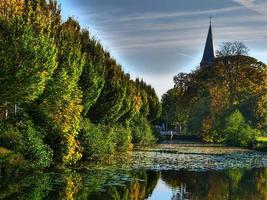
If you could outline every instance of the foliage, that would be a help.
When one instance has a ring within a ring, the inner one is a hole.
[[[107,156],[112,154],[116,151],[126,151],[130,148],[131,144],[131,134],[130,130],[119,125],[115,125],[111,127],[107,125],[99,124],[93,124],[88,120],[84,118],[81,131],[78,137],[78,139],[83,149],[83,159],[87,160],[94,159],[101,159]]]
[[[59,135],[59,143],[61,147],[57,153],[60,162],[66,165],[73,164],[81,158],[81,154],[79,152],[79,147],[76,138],[78,134],[80,122],[80,117],[82,110],[82,94],[78,87],[78,81],[81,74],[84,63],[84,58],[80,50],[80,43],[76,41],[77,37],[79,38],[79,25],[71,19],[63,24],[58,40],[58,47],[59,51],[58,58],[59,61],[57,69],[51,80],[48,84],[43,96],[40,99],[40,109],[49,124]]]
[[[156,139],[154,135],[150,125],[148,121],[144,117],[136,116],[133,120],[130,126],[130,127],[132,134],[133,139],[133,143],[142,144],[148,144],[155,143],[156,141]]]
[[[135,116],[141,113],[141,107],[142,107],[144,103],[142,100],[141,94],[140,93],[134,81],[130,80],[128,84],[127,85],[127,89],[125,98],[124,98],[122,110],[123,113],[119,120],[119,122],[125,123],[130,122],[133,118]]]
[[[54,43],[54,40],[43,34],[39,34],[35,33],[31,25],[22,25],[24,21],[20,18],[7,21],[0,20],[0,59],[1,65],[0,72],[1,76],[0,81],[0,89],[1,103],[9,102],[14,103],[26,103],[34,101],[44,90],[48,80],[50,79],[57,65],[56,58],[57,50]]]
[[[240,55],[240,51],[245,49],[240,43],[229,43],[228,46],[234,53],[216,58],[212,66],[203,68],[199,68],[188,74],[181,73],[174,77],[175,84],[174,88],[170,90],[164,95],[162,100],[164,112],[162,118],[166,121],[164,115],[167,110],[169,121],[173,124],[184,124],[185,128],[187,134],[196,135],[200,136],[204,142],[223,142],[226,138],[226,133],[221,130],[225,130],[225,120],[233,111],[238,110],[242,113],[245,121],[249,122],[249,126],[243,126],[242,132],[247,138],[246,132],[250,131],[255,132],[254,129],[259,130],[263,135],[266,131],[267,107],[267,89],[267,68],[265,64],[249,56]],[[244,145],[237,141],[237,145],[245,146],[250,144],[244,141]]]
[[[258,137],[255,139],[259,142],[267,142],[267,137]]]
[[[0,130],[0,142],[1,146],[11,150],[16,153],[20,153],[24,158],[30,161],[29,167],[35,169],[42,169],[46,167],[49,167],[52,162],[52,158],[53,152],[43,141],[42,131],[35,127],[29,119],[22,117],[23,118],[6,121],[1,123]]]
[[[224,131],[225,137],[225,143],[231,145],[236,146],[247,147],[251,147],[253,142],[256,140],[256,136],[258,135],[258,131],[257,131],[250,126],[250,125],[246,123],[244,118],[241,113],[237,110],[232,113],[227,119],[226,117],[226,122]]]
[[[113,123],[117,122],[120,117],[121,117],[121,113],[120,112],[123,105],[123,101],[125,97],[126,91],[126,86],[124,80],[125,78],[120,66],[118,65],[114,59],[110,58],[110,54],[106,54],[105,58],[106,68],[106,75],[105,73],[106,80],[105,85],[101,94],[95,105],[93,105],[93,106],[90,113],[90,118],[95,122],[99,122],[108,123],[113,122]]]
[[[81,34],[81,38],[82,52],[84,53],[85,57],[85,64],[83,68],[83,71],[79,80],[79,84],[83,92],[83,107],[84,107],[83,111],[84,115],[87,115],[90,108],[95,104],[101,93],[105,83],[105,53],[100,43],[98,42],[93,38],[91,39],[87,30],[83,30]]]
[[[180,88],[176,87],[175,87],[166,92],[162,97],[162,108],[163,106],[162,120],[167,123],[167,127],[168,129],[172,129],[177,128],[178,125],[181,132],[181,133],[185,134],[185,131],[186,123],[188,120],[188,110],[186,107],[183,96],[183,92]]]
[[[126,128],[120,125],[116,125],[113,129],[112,131],[113,131],[115,136],[114,141],[116,145],[116,150],[119,151],[126,151],[130,149],[131,147],[132,137],[131,132],[129,128]]]
[[[30,116],[31,120],[27,118],[19,118],[13,121],[2,122],[7,123],[4,138],[10,138],[10,143],[3,139],[3,144],[16,153],[20,153],[26,160],[33,161],[35,168],[47,168],[51,162],[50,150],[45,148],[49,146],[54,151],[53,162],[64,167],[74,164],[81,159],[82,155],[81,151],[83,147],[86,160],[116,151],[125,151],[131,146],[132,138],[130,126],[136,129],[142,143],[154,140],[150,126],[160,116],[161,106],[154,89],[143,81],[132,80],[129,74],[125,73],[117,62],[87,30],[81,28],[79,22],[71,18],[64,22],[62,20],[60,7],[55,0],[48,1],[40,0],[31,1],[15,0],[2,0],[0,4],[0,60],[1,64],[0,75],[0,111],[17,105],[18,111]],[[27,138],[29,144],[33,146],[29,151],[30,158],[24,146]],[[137,116],[142,118],[142,122],[131,124]],[[81,127],[82,117],[84,120],[82,129]],[[77,139],[78,135],[81,145]]]
[[[254,147],[256,150],[260,150],[267,151],[267,137],[257,137],[256,140]]]
[[[115,149],[114,136],[115,138],[114,132],[104,125],[97,125],[92,123],[88,120],[84,120],[82,126],[81,132],[78,136],[79,141],[83,149],[83,159],[90,160],[90,159],[103,158],[103,157],[113,153]]]
[[[143,103],[143,104],[141,108],[141,115],[145,117],[150,121],[148,122],[153,122],[159,118],[161,114],[162,110],[162,108],[155,91],[150,85],[148,85],[142,80],[137,79],[136,82],[137,86],[141,91],[141,96]]]

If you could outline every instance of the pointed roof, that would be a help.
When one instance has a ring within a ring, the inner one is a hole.
[[[201,67],[206,66],[207,66],[213,63],[215,57],[214,52],[213,40],[212,29],[211,21],[210,19],[210,24],[208,33],[205,46],[204,52],[202,60],[200,64]]]

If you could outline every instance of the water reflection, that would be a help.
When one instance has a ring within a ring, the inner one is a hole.
[[[144,169],[124,171],[115,169],[109,170],[98,170],[82,172],[78,173],[74,172],[64,174],[50,173],[38,174],[16,178],[1,178],[0,189],[0,199],[15,199],[40,200],[47,199],[51,200],[55,199],[74,200],[74,199],[83,200],[89,199],[96,200],[142,200],[146,199],[153,200],[184,200],[188,199],[199,200],[224,200],[228,199],[243,200],[263,200],[267,199],[267,168],[259,169],[236,169],[220,171],[197,172],[181,171],[160,171],[162,172],[144,170]]]
[[[167,185],[165,186],[176,192],[171,199],[209,199],[224,200],[228,199],[243,200],[263,200],[267,199],[267,168],[263,169],[234,169],[222,171],[197,172],[179,171],[169,171],[161,172],[161,178],[165,183]]]

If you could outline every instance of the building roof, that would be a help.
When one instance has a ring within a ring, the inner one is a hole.
[[[200,64],[201,67],[206,66],[208,66],[212,64],[214,60],[215,56],[214,52],[213,39],[212,31],[212,27],[211,22],[209,28],[209,29],[207,37],[204,51],[202,60]]]

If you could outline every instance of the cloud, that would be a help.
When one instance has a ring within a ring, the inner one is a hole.
[[[140,49],[163,48],[173,48],[182,49],[187,51],[192,50],[204,45],[205,40],[208,27],[204,25],[198,28],[186,29],[176,29],[174,25],[172,30],[158,32],[153,34],[143,35],[129,35],[122,33],[118,32],[114,34],[110,35],[108,39],[112,39],[115,45],[113,46],[116,50],[121,51],[129,50],[130,51],[135,50],[140,51]],[[252,40],[256,41],[259,40],[266,40],[267,31],[266,26],[256,27],[258,28],[247,26],[247,24],[235,24],[237,23],[229,24],[223,24],[224,20],[221,20],[222,25],[218,25],[214,26],[214,34],[215,40],[219,39],[221,41],[229,40],[230,37],[233,40],[249,41]],[[191,26],[193,27],[197,27],[198,23],[196,24],[192,23]],[[158,25],[159,30],[161,25]],[[242,18],[246,20],[246,17]],[[139,31],[142,32],[142,30]]]
[[[141,13],[126,16],[119,18],[115,18],[104,21],[104,23],[117,22],[124,22],[140,20],[154,20],[170,18],[181,17],[192,16],[208,14],[211,15],[211,14],[215,15],[214,14],[229,12],[237,11],[242,9],[242,7],[238,6],[233,6],[235,7],[220,8],[216,9],[212,9],[200,11],[192,11],[180,12],[182,11],[176,12],[164,12],[158,13],[160,12],[154,13],[145,13],[139,14]]]
[[[223,0],[219,1],[203,0],[188,0],[164,1],[164,6],[160,3],[164,0],[146,0],[139,3],[131,0],[78,0],[74,2],[71,0],[61,0],[69,2],[69,7],[62,7],[66,15],[77,15],[83,26],[89,26],[91,34],[98,38],[124,68],[124,69],[135,77],[140,76],[150,83],[156,88],[159,95],[163,94],[167,89],[172,87],[173,83],[172,79],[175,74],[181,71],[189,72],[194,66],[198,65],[201,59],[208,29],[208,21],[207,17],[210,15],[214,16],[213,22],[214,40],[216,47],[222,42],[231,40],[244,41],[251,50],[251,55],[261,60],[266,61],[266,54],[265,49],[267,30],[267,0]]]
[[[261,14],[267,15],[267,1],[265,0],[232,0],[237,3],[238,3],[243,6],[251,10]]]

